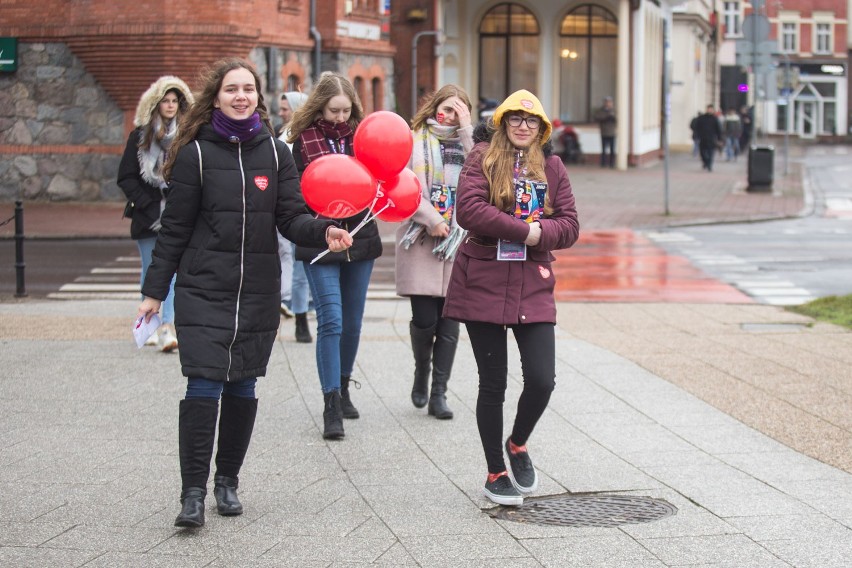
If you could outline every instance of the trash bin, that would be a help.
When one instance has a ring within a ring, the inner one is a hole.
[[[774,146],[770,145],[763,146],[755,145],[751,145],[748,159],[748,191],[770,191],[773,182],[774,164]]]

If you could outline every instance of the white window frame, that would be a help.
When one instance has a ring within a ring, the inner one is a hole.
[[[833,54],[833,26],[831,22],[817,21],[813,23],[813,32],[815,40],[814,45],[814,53],[823,54]],[[824,42],[824,46],[820,45]]]
[[[783,53],[798,53],[800,46],[800,26],[798,21],[781,20],[779,23],[779,50]],[[788,47],[788,37],[792,38],[792,45]]]
[[[723,3],[723,15],[724,21],[725,37],[742,37],[742,2],[735,0],[725,0]]]

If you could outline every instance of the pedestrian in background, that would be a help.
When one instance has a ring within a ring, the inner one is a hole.
[[[696,115],[690,122],[691,137],[693,142],[692,156],[695,157],[700,155],[699,143],[699,139],[696,130],[697,119],[701,116],[702,112],[699,110]]]
[[[144,299],[137,314],[148,319],[159,310],[173,276],[177,272],[175,308],[182,372],[188,378],[185,398],[179,404],[179,450],[182,484],[181,509],[174,526],[197,527],[204,525],[204,505],[217,421],[219,430],[214,490],[219,515],[240,515],[244,509],[237,496],[238,476],[251,439],[257,409],[256,378],[265,375],[279,323],[280,272],[275,234],[279,231],[298,244],[321,246],[326,243],[333,252],[346,249],[352,238],[330,221],[313,219],[305,210],[295,165],[285,144],[275,139],[260,89],[260,78],[248,62],[238,59],[225,59],[214,64],[201,81],[202,90],[186,118],[163,173],[172,187],[143,289]]]
[[[174,76],[163,76],[153,83],[140,98],[134,120],[135,129],[130,133],[125,150],[119,165],[117,183],[129,201],[128,207],[131,220],[130,237],[135,240],[140,254],[141,264],[140,288],[144,281],[151,261],[151,256],[161,224],[161,217],[169,187],[163,177],[162,167],[172,143],[177,135],[181,116],[186,113],[194,100],[191,91],[184,81]],[[169,352],[179,347],[174,325],[174,280],[163,304],[162,325],[151,339],[161,351]]]
[[[742,135],[742,123],[740,118],[735,109],[729,108],[725,114],[724,120],[725,144],[725,149],[726,161],[736,160],[740,152],[740,139]]]
[[[309,286],[303,262],[295,259],[295,244],[291,243],[279,234],[279,252],[282,268],[281,281],[281,312],[286,318],[295,317],[295,337],[297,342],[304,343],[312,343],[312,338],[308,324],[307,313],[309,308],[310,296]],[[307,100],[308,96],[300,92],[293,91],[283,93],[280,98],[279,115],[282,119],[283,123],[278,137],[292,150],[292,143],[286,142],[290,132],[289,124],[295,111],[299,109]]]
[[[742,131],[740,141],[740,147],[741,151],[748,151],[750,147],[753,132],[754,122],[753,108],[743,105],[740,109],[739,113],[742,126]]]
[[[695,133],[699,140],[699,147],[703,168],[709,171],[712,171],[714,155],[717,150],[722,144],[723,138],[720,122],[714,111],[714,106],[711,104],[706,106],[706,112],[695,119]]]
[[[304,261],[317,316],[317,335],[316,356],[319,378],[324,399],[323,419],[324,423],[323,438],[338,439],[345,436],[342,418],[355,419],[360,415],[351,400],[349,384],[359,384],[351,378],[358,349],[368,286],[374,262],[383,252],[376,220],[371,220],[355,236],[353,245],[344,253],[328,254],[313,264],[307,264],[323,251],[318,247],[296,246],[296,259]],[[300,174],[315,160],[331,153],[354,155],[353,144],[355,129],[364,116],[360,101],[351,82],[339,73],[323,72],[305,103],[294,115],[288,140],[293,144],[294,158]],[[338,220],[347,231],[354,229],[370,213],[368,208],[358,214]]]
[[[477,144],[466,160],[459,182],[456,212],[460,224],[470,232],[457,254],[449,285],[443,315],[466,324],[480,379],[475,414],[489,472],[483,491],[487,498],[502,505],[521,505],[524,495],[536,490],[539,480],[526,445],[548,403],[555,384],[555,331],[556,315],[552,250],[570,248],[580,235],[574,196],[563,162],[550,149],[551,124],[538,98],[527,90],[514,92],[496,109],[490,126],[477,128],[475,141],[482,135],[486,140]],[[520,352],[523,385],[511,434],[503,441],[503,407],[508,376],[507,331],[511,328]]]
[[[458,180],[465,159],[473,146],[472,106],[468,94],[457,85],[446,85],[428,97],[411,122],[414,141],[410,166],[421,183],[421,198],[419,207],[409,222],[401,224],[396,235],[396,291],[398,295],[409,297],[412,313],[409,329],[415,365],[411,399],[415,407],[422,408],[428,404],[428,414],[440,419],[451,419],[453,415],[446,402],[446,391],[455,355],[459,334],[459,322],[442,317],[445,297],[456,249],[464,235],[464,230],[459,226],[454,213]],[[428,387],[431,369],[431,393]]]
[[[615,144],[616,126],[617,122],[612,97],[608,96],[603,99],[603,104],[595,113],[594,118],[599,124],[601,140],[601,149],[600,166],[613,168],[615,164]]]

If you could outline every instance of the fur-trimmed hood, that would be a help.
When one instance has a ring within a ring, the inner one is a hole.
[[[182,94],[182,101],[180,101],[180,107],[179,114],[186,112],[190,105],[194,103],[194,98],[190,89],[184,81],[174,76],[162,76],[149,87],[141,97],[137,107],[134,122],[134,126],[138,127],[147,125],[150,121],[154,110],[165,95],[170,90],[176,90]]]
[[[495,127],[491,118],[488,118],[475,126],[473,134],[474,145],[480,142],[490,142],[495,130]],[[553,148],[552,141],[548,140],[542,147],[545,158],[549,158],[553,153]]]

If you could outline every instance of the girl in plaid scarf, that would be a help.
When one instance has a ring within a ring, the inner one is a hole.
[[[344,252],[328,254],[314,264],[309,264],[322,249],[296,246],[296,260],[305,261],[305,268],[316,309],[317,323],[316,361],[324,400],[324,439],[340,439],[345,435],[342,418],[358,419],[359,413],[350,400],[349,383],[359,386],[351,377],[358,348],[368,286],[374,262],[383,252],[377,224],[373,219],[358,232],[351,248]],[[324,72],[304,105],[294,114],[288,139],[293,145],[293,155],[300,174],[314,160],[332,153],[353,155],[353,141],[355,129],[363,117],[363,109],[352,83],[340,73]],[[339,220],[342,227],[349,231],[353,230],[370,211],[366,209],[356,215]]]

